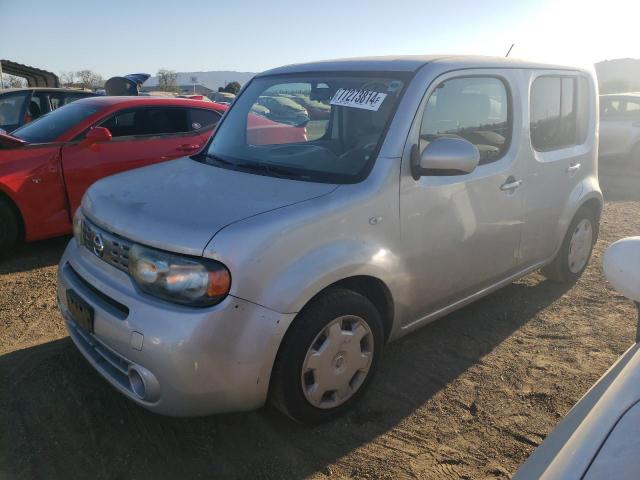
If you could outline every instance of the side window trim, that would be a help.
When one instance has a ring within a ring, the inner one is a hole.
[[[425,94],[424,103],[418,116],[419,120],[418,125],[418,142],[419,144],[424,117],[429,104],[429,100],[443,83],[461,79],[472,78],[486,78],[498,80],[504,88],[507,102],[507,121],[506,126],[508,133],[508,138],[506,139],[500,155],[488,162],[481,162],[478,166],[478,168],[498,162],[507,156],[513,142],[514,128],[514,114],[513,93],[509,80],[502,75],[495,73],[486,72],[478,73],[467,73],[460,71],[458,75],[447,76],[445,73],[446,78],[442,79],[442,76],[435,79],[429,86]]]

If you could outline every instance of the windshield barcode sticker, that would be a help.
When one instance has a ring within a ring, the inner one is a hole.
[[[334,95],[330,102],[331,105],[350,107],[364,109],[373,111],[377,111],[388,94],[368,90],[350,89],[345,89],[341,88]]]

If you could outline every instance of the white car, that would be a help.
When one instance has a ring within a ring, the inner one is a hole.
[[[618,178],[625,178],[631,176],[640,181],[640,93],[629,93],[627,94],[613,94],[600,96],[600,120],[599,167],[601,175]]]
[[[572,409],[545,441],[518,470],[514,479],[592,480],[601,479],[630,480],[640,478],[640,342],[640,327],[634,345],[626,351]],[[640,323],[640,237],[632,237],[615,242],[607,250],[604,256],[604,272],[611,285],[622,294],[635,301],[639,309]]]

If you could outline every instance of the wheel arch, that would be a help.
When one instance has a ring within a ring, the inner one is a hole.
[[[598,239],[600,219],[604,205],[602,199],[595,197],[591,197],[582,203],[579,207],[574,214],[574,217],[577,213],[577,212],[583,209],[587,209],[591,212],[596,223],[596,227],[595,231],[594,242]]]
[[[330,290],[336,288],[342,288],[354,291],[362,295],[370,301],[379,313],[382,321],[385,341],[387,341],[392,330],[394,317],[394,302],[392,294],[388,286],[381,279],[368,275],[355,275],[335,282],[321,290],[309,300],[305,306]]]
[[[569,196],[569,201],[566,203],[558,225],[557,236],[558,241],[552,258],[555,256],[561,247],[569,227],[575,216],[581,209],[586,208],[592,212],[596,221],[596,229],[594,241],[597,240],[598,234],[599,221],[604,205],[604,200],[596,177],[592,176],[577,184]]]
[[[379,313],[383,324],[384,337],[386,342],[390,335],[393,327],[395,307],[393,296],[390,289],[384,281],[377,277],[371,275],[361,274],[346,277],[333,282],[323,287],[307,300],[288,326],[279,347],[284,343],[284,339],[291,330],[293,325],[309,305],[332,289],[341,288],[351,290],[362,295],[370,301]]]

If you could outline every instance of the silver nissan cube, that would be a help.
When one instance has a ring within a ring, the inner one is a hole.
[[[120,392],[147,409],[167,415],[192,416],[259,408],[268,401],[295,420],[312,424],[329,420],[349,409],[364,393],[378,367],[385,345],[540,268],[551,281],[575,282],[587,266],[597,234],[603,201],[597,178],[598,117],[597,88],[592,73],[577,69],[496,58],[423,56],[339,60],[282,67],[257,75],[247,84],[222,119],[210,141],[198,154],[109,177],[91,186],[74,218],[74,234],[58,267],[58,301],[71,338],[87,360]]]

